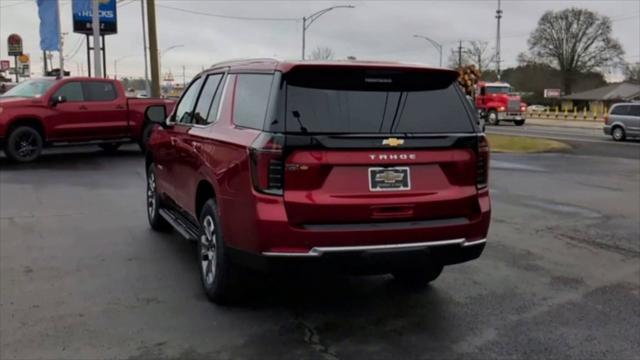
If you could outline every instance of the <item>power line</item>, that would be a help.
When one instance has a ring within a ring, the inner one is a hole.
[[[267,17],[252,17],[236,16],[217,14],[198,11],[186,9],[165,5],[159,5],[158,3],[157,7],[193,14],[206,16],[220,18],[240,20],[265,21],[300,21],[301,18],[282,18],[275,17],[271,18]]]

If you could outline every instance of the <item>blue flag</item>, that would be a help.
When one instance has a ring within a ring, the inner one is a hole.
[[[60,38],[59,13],[58,0],[37,0],[38,10],[40,21],[40,46],[42,51],[60,51]]]

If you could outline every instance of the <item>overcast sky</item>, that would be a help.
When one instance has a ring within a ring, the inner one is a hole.
[[[413,38],[412,34],[423,34],[445,45],[443,63],[458,40],[485,40],[495,45],[496,26],[495,13],[497,0],[455,1],[264,1],[156,0],[159,48],[164,49],[176,45],[183,45],[165,53],[161,62],[163,73],[170,71],[181,81],[183,64],[186,69],[187,80],[201,69],[221,60],[244,57],[276,57],[290,59],[299,58],[301,54],[301,20],[273,21],[246,21],[186,13],[163,7],[167,6],[201,12],[233,16],[260,17],[299,18],[329,6],[351,4],[355,9],[337,9],[322,16],[307,31],[307,54],[320,45],[333,48],[337,59],[352,55],[360,59],[379,59],[438,64],[438,52],[424,40]],[[572,6],[586,8],[608,16],[613,20],[613,36],[623,44],[626,61],[640,62],[640,0],[615,1],[609,0],[575,1],[533,1],[503,0],[502,41],[503,68],[515,65],[517,54],[527,49],[526,40],[545,10],[558,10]],[[107,37],[107,73],[113,75],[114,59],[118,59],[118,76],[143,76],[143,63],[140,6],[140,0],[118,0],[118,34]],[[39,22],[35,0],[0,0],[0,59],[7,59],[6,37],[15,31],[23,37],[25,52],[32,55],[32,71],[39,75],[42,67],[38,28]],[[70,57],[66,67],[74,72],[82,66],[86,69],[86,55],[83,35],[72,33],[71,0],[61,0],[62,31],[70,33],[65,37],[65,55]]]

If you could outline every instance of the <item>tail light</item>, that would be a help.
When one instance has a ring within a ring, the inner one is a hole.
[[[489,145],[487,139],[485,135],[479,135],[478,138],[477,161],[476,164],[476,185],[478,189],[485,189],[488,185],[489,156]]]
[[[251,170],[253,185],[256,191],[263,193],[274,195],[283,195],[284,160],[282,152],[284,143],[284,136],[279,134],[267,133],[261,133],[252,144],[250,148]]]

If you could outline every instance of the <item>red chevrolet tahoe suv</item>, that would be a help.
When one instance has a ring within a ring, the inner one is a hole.
[[[259,59],[216,64],[196,77],[188,86],[171,115],[163,122],[160,110],[153,118],[161,124],[152,133],[146,158],[148,220],[155,231],[174,228],[185,237],[196,241],[203,286],[208,297],[215,302],[225,301],[237,285],[237,276],[244,267],[264,268],[293,264],[299,269],[328,269],[370,274],[391,273],[399,280],[411,284],[425,284],[437,278],[445,266],[477,258],[483,252],[490,221],[490,201],[487,183],[489,151],[487,141],[478,128],[475,111],[456,84],[457,72],[399,63],[282,61]]]
[[[43,148],[49,146],[95,143],[107,151],[114,151],[124,142],[137,141],[143,150],[153,125],[145,117],[146,110],[151,106],[162,106],[171,111],[174,100],[127,98],[122,84],[116,80],[99,78],[71,77],[61,79],[45,78],[29,80],[19,84],[0,96],[0,146],[11,160],[18,162],[29,162],[37,159]]]

